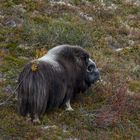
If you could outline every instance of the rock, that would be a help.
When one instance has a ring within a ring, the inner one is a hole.
[[[79,13],[80,17],[81,17],[86,20],[91,21],[93,21],[93,18],[90,16],[82,12]]]
[[[124,48],[118,48],[114,50],[117,52],[119,52],[124,50],[125,49],[130,49],[130,47],[126,47]]]
[[[16,27],[17,25],[15,21],[14,20],[10,20],[6,22],[5,25],[9,27]]]
[[[111,5],[107,7],[107,9],[112,10],[116,10],[118,8],[117,5],[116,5],[112,3]]]
[[[68,126],[67,125],[63,125],[62,128],[64,133],[68,132]]]
[[[31,47],[26,44],[21,44],[16,47],[27,50],[31,48]]]
[[[19,18],[12,18],[14,19],[10,18],[8,18],[4,21],[4,25],[10,27],[14,28],[15,27],[21,27],[23,24],[23,19]]]
[[[42,129],[57,129],[57,126],[56,125],[52,125],[51,127],[51,125],[47,125],[47,126],[42,127]]]
[[[81,140],[78,138],[67,138],[64,140]]]
[[[128,44],[131,46],[132,46],[136,43],[132,40],[128,40]]]
[[[114,50],[118,49],[119,47],[120,49],[120,45],[121,46],[119,42],[111,36],[109,36],[105,38],[105,40],[107,44],[108,47],[113,49]]]
[[[59,0],[60,1],[52,0],[54,1],[50,1],[52,6],[56,5],[65,6],[69,7],[70,8],[76,12],[80,17],[88,21],[93,21],[93,17],[88,15],[88,14],[85,13],[81,11],[79,7],[73,5],[65,1]]]

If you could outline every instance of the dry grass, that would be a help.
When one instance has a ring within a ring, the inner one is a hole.
[[[24,64],[35,57],[39,57],[48,51],[48,49],[60,44],[67,44],[80,45],[90,52],[91,56],[96,62],[101,72],[101,76],[103,81],[94,85],[85,93],[79,95],[72,105],[75,110],[74,112],[65,112],[62,108],[50,111],[42,118],[42,124],[37,126],[27,123],[22,117],[17,114],[16,101],[13,97],[6,106],[0,106],[0,139],[21,139],[34,140],[38,139],[67,140],[71,140],[75,139],[80,140],[109,140],[107,139],[116,140],[136,140],[140,139],[140,48],[139,33],[140,25],[139,18],[140,8],[133,1],[130,3],[127,1],[117,0],[105,1],[102,3],[96,0],[90,0],[86,2],[79,0],[69,0],[70,6],[57,4],[53,5],[49,2],[42,0],[31,1],[25,0],[24,1],[12,0],[5,1],[3,0],[0,5],[0,58],[0,102],[6,99],[16,87],[18,75]],[[120,51],[115,51],[119,48],[124,48]],[[87,16],[93,19],[92,20],[88,20]],[[82,12],[82,16],[78,13]]]

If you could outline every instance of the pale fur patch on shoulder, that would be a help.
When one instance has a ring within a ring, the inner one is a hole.
[[[48,59],[47,55],[45,55],[40,58],[37,59],[40,61],[46,61],[44,62],[48,61]]]
[[[59,68],[59,64],[56,60],[56,59],[55,55],[45,55],[37,60],[41,61],[48,62],[53,65],[53,66],[57,68],[58,66]]]

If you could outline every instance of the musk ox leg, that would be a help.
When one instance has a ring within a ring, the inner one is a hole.
[[[70,98],[66,103],[66,111],[73,111],[75,110],[71,107],[70,102]]]
[[[37,114],[35,116],[34,114],[34,119],[32,120],[34,124],[40,124],[41,123]]]
[[[31,117],[29,113],[26,115],[26,120],[27,122],[31,122],[32,118],[31,120]]]

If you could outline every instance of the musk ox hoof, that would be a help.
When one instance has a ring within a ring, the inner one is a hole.
[[[66,111],[74,111],[74,109],[72,108],[66,108]]]
[[[74,110],[71,106],[70,101],[69,99],[66,103],[66,111],[74,111]]]
[[[26,118],[26,122],[31,122],[31,118]]]
[[[26,118],[26,122],[31,123],[32,120],[29,114],[27,114]]]
[[[35,124],[41,124],[40,120],[39,119],[38,117],[37,119],[33,119],[33,124],[37,125]]]
[[[32,120],[33,124],[37,125],[35,124],[41,124],[41,123],[37,114],[33,117],[35,118]]]

